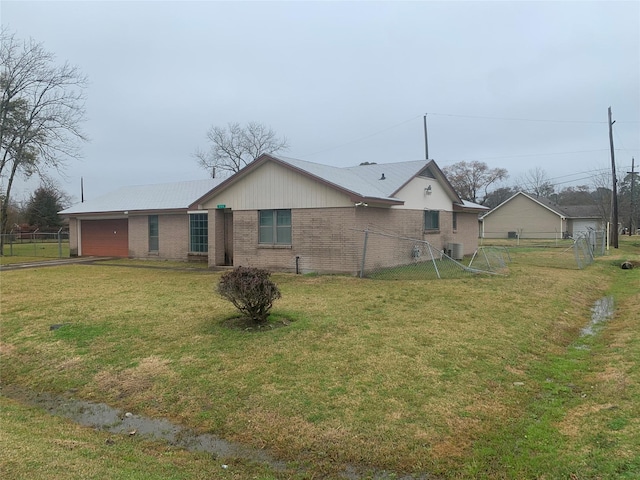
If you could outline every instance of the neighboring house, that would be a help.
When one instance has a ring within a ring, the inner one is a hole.
[[[602,216],[596,205],[560,206],[548,199],[539,197],[522,192],[518,192],[504,202],[481,217],[481,237],[486,238],[546,238],[550,239],[570,236],[574,237],[590,229],[599,230],[603,228]]]
[[[78,255],[86,255],[85,222],[108,222],[116,212],[123,228],[128,226],[128,253],[123,246],[117,255],[141,258],[151,257],[185,259],[195,255],[207,255],[209,266],[239,265],[289,271],[357,274],[360,268],[365,228],[375,229],[405,237],[428,241],[437,248],[446,249],[450,242],[461,245],[465,254],[474,253],[478,242],[478,215],[487,208],[461,199],[434,161],[425,160],[385,164],[372,164],[341,168],[272,155],[262,155],[239,172],[192,198],[190,204],[175,205],[172,211],[165,211],[157,205],[151,205],[152,196],[140,192],[140,198],[150,202],[129,205],[121,198],[117,209],[105,199],[99,208],[78,205],[60,213],[71,218],[72,239],[75,225]],[[91,226],[108,234],[104,241],[104,254],[114,255],[107,245],[115,239],[105,223],[104,228]],[[147,187],[154,193],[170,186]],[[94,249],[90,254],[99,255]]]

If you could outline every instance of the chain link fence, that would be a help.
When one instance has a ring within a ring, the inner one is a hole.
[[[575,239],[573,249],[576,263],[579,269],[582,269],[594,262],[596,257],[605,255],[606,247],[606,231],[601,231],[589,230]]]
[[[433,246],[428,241],[364,229],[363,252],[361,262],[360,277],[379,279],[435,279],[458,278],[482,274],[495,275],[505,275],[513,254],[517,255],[519,263],[569,269],[582,269],[588,266],[599,256],[606,255],[606,231],[589,230],[573,239],[564,239],[564,243],[557,246],[553,244],[511,247],[500,245],[485,245],[478,247],[466,266],[459,244],[449,243],[445,249]]]
[[[419,279],[435,279],[458,278],[483,274],[496,274],[497,270],[490,270],[465,265],[462,261],[461,244],[449,244],[452,248],[443,250],[431,244],[427,241],[368,230],[364,230],[364,246],[361,262],[360,277],[379,279],[400,279],[404,280]]]
[[[479,270],[495,272],[500,272],[505,270],[511,261],[511,257],[508,248],[503,246],[502,247],[498,246],[493,247],[489,246],[480,246],[473,255],[469,263],[469,267]]]
[[[597,257],[605,255],[606,251],[606,231],[597,231],[591,229],[572,238],[566,238],[559,241],[553,239],[543,242],[539,239],[518,239],[517,245],[509,240],[492,240],[497,244],[481,246],[472,260],[471,265],[477,268],[485,268],[483,264],[485,255],[491,259],[495,256],[487,251],[482,254],[482,249],[505,249],[510,257],[517,257],[518,263],[547,267],[566,269],[582,269],[593,263]],[[490,260],[490,264],[495,263]]]
[[[54,258],[64,258],[69,257],[69,232],[64,230],[53,233],[48,233],[36,232],[32,233],[20,232],[13,232],[2,235],[2,256],[9,257],[31,257]]]

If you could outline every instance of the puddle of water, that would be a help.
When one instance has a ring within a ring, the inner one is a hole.
[[[277,460],[270,456],[267,452],[231,442],[210,434],[199,434],[189,429],[174,424],[164,419],[154,419],[128,413],[119,410],[102,403],[96,403],[56,396],[45,393],[36,393],[27,391],[14,386],[3,386],[0,394],[26,404],[42,408],[52,415],[58,415],[69,419],[81,425],[107,431],[116,434],[141,435],[147,438],[166,441],[171,445],[194,451],[207,452],[219,457],[232,457],[246,459],[267,464],[276,470],[281,471],[286,470],[286,463]]]
[[[150,439],[167,441],[171,445],[191,451],[205,452],[221,458],[238,458],[265,464],[277,471],[283,472],[287,471],[287,464],[274,458],[265,451],[228,441],[211,434],[199,434],[190,429],[176,425],[164,419],[155,419],[124,412],[102,403],[96,403],[43,393],[38,393],[13,385],[1,385],[0,394],[24,404],[45,409],[48,413],[69,419],[83,426],[91,427],[117,434],[142,436]],[[428,475],[413,476],[399,476],[390,472],[373,470],[364,474],[362,470],[352,465],[346,465],[340,476],[349,480],[357,480],[364,478],[375,480],[426,480],[432,477]]]
[[[589,324],[581,330],[581,336],[592,335],[594,334],[597,326],[611,317],[614,312],[614,301],[612,296],[608,296],[597,300],[591,310],[592,312],[591,318]]]

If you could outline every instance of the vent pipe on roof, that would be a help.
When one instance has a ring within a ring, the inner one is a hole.
[[[386,178],[384,173],[382,173],[381,178],[378,180],[385,180]]]

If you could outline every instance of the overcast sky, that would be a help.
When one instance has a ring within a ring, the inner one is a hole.
[[[258,120],[289,139],[288,156],[336,166],[353,166],[365,161],[383,163],[422,159],[425,155],[423,116],[427,113],[429,156],[443,168],[459,161],[479,160],[509,170],[511,181],[539,166],[560,188],[572,184],[589,184],[593,171],[611,169],[606,108],[612,106],[618,171],[630,171],[632,155],[640,164],[640,2],[546,2],[453,2],[214,2],[117,1],[45,2],[0,0],[0,22],[20,38],[40,41],[60,62],[69,61],[89,77],[84,130],[92,140],[84,146],[84,160],[68,162],[65,179],[58,176],[60,187],[79,201],[81,176],[86,200],[126,185],[149,184],[205,178],[208,173],[197,165],[193,152],[207,147],[206,132],[211,127]],[[22,183],[19,195],[26,195],[35,186]]]

